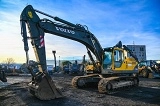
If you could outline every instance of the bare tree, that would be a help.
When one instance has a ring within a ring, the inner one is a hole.
[[[8,68],[15,63],[13,58],[6,58],[8,59],[3,62],[6,64],[7,68]]]

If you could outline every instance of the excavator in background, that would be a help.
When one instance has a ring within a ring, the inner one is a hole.
[[[85,68],[84,70],[85,66],[85,54],[82,58],[82,60],[79,64],[77,60],[76,60],[72,63],[70,65],[69,70],[69,74],[72,75],[83,75],[84,73]]]
[[[70,67],[69,74],[72,75],[78,75],[80,72],[79,68],[80,70],[79,66],[80,68],[80,66],[77,61],[76,59],[75,62],[74,61],[71,65],[70,63]]]
[[[55,35],[76,41],[86,46],[87,52],[93,64],[96,69],[94,70],[94,74],[87,75],[81,76],[76,76],[72,79],[71,84],[72,82],[73,87],[80,88],[86,87],[91,84],[97,84],[98,91],[101,93],[106,93],[110,94],[118,91],[126,87],[138,86],[139,80],[137,76],[133,76],[134,73],[138,73],[136,60],[132,57],[128,57],[124,51],[125,45],[122,46],[121,40],[116,46],[103,49],[100,44],[97,38],[89,31],[87,27],[79,24],[74,24],[60,18],[56,17],[50,15],[35,9],[30,5],[25,7],[20,16],[21,29],[21,33],[23,38],[24,45],[24,49],[26,53],[26,61],[28,65],[30,72],[33,70],[34,64],[28,64],[29,56],[28,52],[29,48],[28,43],[28,39],[31,39],[31,43],[33,47],[37,61],[39,69],[38,73],[32,76],[32,81],[28,84],[29,86],[30,93],[42,100],[48,100],[63,97],[61,92],[56,86],[51,77],[47,72],[46,57],[44,37],[46,32],[47,33]],[[40,19],[37,13],[39,13],[48,17],[54,19],[54,22],[46,18]],[[27,30],[26,26],[27,24],[30,35],[31,36],[27,36]],[[97,58],[95,60],[92,55],[93,55]]]
[[[94,65],[90,62],[88,62],[85,66],[84,71],[84,75],[86,75],[93,74],[96,69],[96,67],[94,67]],[[96,65],[98,65],[97,63]]]
[[[141,76],[145,78],[160,78],[160,62],[157,60],[145,60],[147,61],[143,61],[139,62],[138,67],[139,76]]]

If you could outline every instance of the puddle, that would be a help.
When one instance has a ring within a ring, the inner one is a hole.
[[[150,87],[156,89],[160,89],[160,87]]]

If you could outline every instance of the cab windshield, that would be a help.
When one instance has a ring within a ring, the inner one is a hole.
[[[105,52],[104,55],[103,66],[104,70],[105,68],[109,68],[111,65],[112,60],[111,62],[111,60],[112,52]]]

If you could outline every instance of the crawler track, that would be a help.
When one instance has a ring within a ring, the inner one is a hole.
[[[102,93],[112,94],[120,91],[121,90],[128,88],[131,88],[135,86],[138,86],[139,82],[139,79],[136,77],[130,77],[132,76],[128,77],[124,76],[118,77],[112,77],[104,78],[100,75],[98,74],[94,74],[94,75],[78,76],[74,77],[72,80],[72,86],[78,88],[82,88],[92,85],[90,84],[94,84],[97,85],[98,89],[99,92]]]
[[[72,86],[76,88],[84,88],[89,86],[98,85],[98,83],[101,78],[99,74],[94,74],[90,75],[82,76],[77,76],[72,79]]]
[[[98,85],[98,89],[100,93],[104,93],[111,94],[118,92],[121,90],[128,88],[131,88],[135,86],[138,86],[139,82],[139,79],[135,77],[110,77],[108,78],[103,78],[99,81]]]

